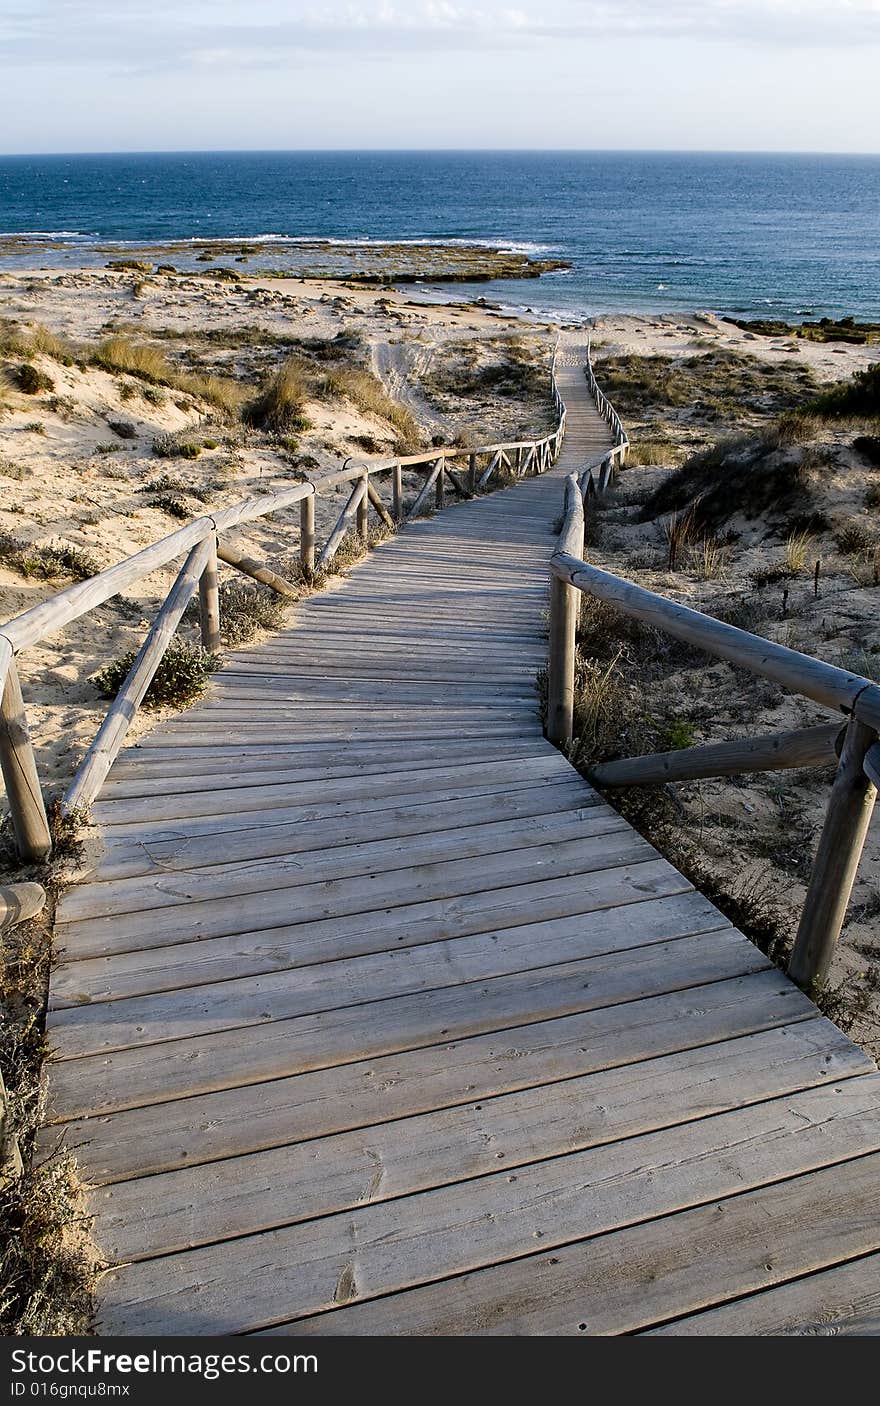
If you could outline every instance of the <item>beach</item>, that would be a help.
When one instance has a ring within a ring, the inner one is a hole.
[[[166,535],[190,516],[337,469],[347,460],[399,453],[402,423],[414,445],[488,443],[546,432],[553,424],[548,372],[558,334],[586,340],[581,330],[469,301],[466,290],[453,301],[426,300],[419,290],[357,287],[350,282],[87,269],[7,272],[0,276],[0,310],[7,332],[44,327],[75,351],[71,360],[37,352],[30,360],[46,381],[37,395],[9,390],[3,419],[0,610],[7,619],[70,584],[63,570],[43,578],[20,568],[21,548],[71,548],[83,572],[98,571]],[[868,673],[880,651],[866,541],[847,552],[834,543],[853,521],[874,532],[864,495],[880,474],[848,449],[853,432],[816,428],[810,447],[833,467],[818,489],[823,529],[806,525],[802,569],[773,578],[792,532],[786,520],[749,520],[733,510],[716,552],[697,541],[674,571],[667,570],[666,516],[641,522],[641,506],[681,461],[731,435],[762,434],[775,411],[876,362],[878,346],[759,336],[707,313],[597,317],[591,329],[596,372],[620,408],[633,444],[632,457],[589,551],[598,564],[715,614],[749,601],[746,627]],[[747,780],[695,783],[675,789],[682,847],[672,860],[686,863],[685,835],[698,833],[715,881],[758,894],[786,890],[779,924],[790,934],[804,893],[805,867],[827,800],[827,774],[770,775]],[[94,683],[101,668],[137,649],[174,576],[170,566],[21,656],[20,669],[41,777],[49,797],[64,789],[108,706]],[[248,430],[237,412],[95,363],[91,352],[113,338],[156,349],[189,375],[220,377],[250,393],[289,357],[353,356],[388,400],[374,406],[342,389],[308,398],[296,433],[280,436]],[[822,720],[822,711],[767,688],[757,694],[721,665],[698,678],[688,661],[646,686],[624,648],[616,664],[624,688],[650,693],[649,711],[687,742],[725,739],[750,729],[776,731]],[[636,404],[613,380],[623,367],[694,366],[698,378],[720,358],[727,370],[742,365],[771,379],[780,400],[735,398],[702,414],[699,405]],[[880,892],[880,839],[870,836],[854,899],[851,938],[839,950],[833,980],[858,983],[879,958],[870,926]],[[291,570],[298,543],[298,514],[290,511],[237,530],[235,546],[283,575]],[[317,536],[328,531],[344,501],[338,493],[317,499]],[[131,742],[170,714],[157,707],[135,717]],[[873,997],[857,1033],[869,1048],[877,1048]],[[822,558],[822,596],[814,598],[811,574],[815,557]],[[196,621],[183,625],[183,638],[197,639]],[[284,602],[276,626],[297,609]],[[406,419],[388,420],[389,404]]]

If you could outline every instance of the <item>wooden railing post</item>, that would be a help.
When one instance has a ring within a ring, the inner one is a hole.
[[[0,761],[15,837],[17,851],[21,859],[30,862],[44,859],[51,853],[52,841],[25,714],[18,674],[14,659],[9,658],[0,707]]]
[[[579,593],[553,573],[550,586],[550,612],[547,721],[546,729],[548,740],[560,746],[566,746],[572,741],[573,727],[576,631],[578,613]]]
[[[437,510],[441,510],[444,506],[445,498],[445,486],[444,461],[442,458],[438,460],[438,471],[435,489],[435,506]]]
[[[789,975],[801,987],[808,990],[826,978],[845,917],[876,797],[876,788],[864,772],[865,755],[877,739],[876,731],[853,717],[848,724],[789,967]]]
[[[549,740],[559,746],[567,746],[572,741],[573,727],[576,638],[580,604],[580,592],[552,572],[550,587],[550,608],[547,715],[546,733]],[[558,549],[578,558],[582,557],[584,546],[584,525],[583,504],[576,477],[571,475],[566,481],[565,500],[565,516]]]
[[[402,466],[397,462],[392,468],[392,517],[399,523],[403,517]]]
[[[307,579],[314,574],[315,560],[315,493],[301,499],[300,506],[300,561],[303,574]]]
[[[369,475],[364,473],[361,480],[363,487],[363,495],[359,500],[357,508],[356,525],[357,532],[363,543],[368,540],[368,524],[369,502],[368,494],[369,480]]]
[[[213,539],[213,545],[199,581],[199,610],[202,647],[210,653],[216,653],[220,647],[220,618],[217,540],[215,535]]]

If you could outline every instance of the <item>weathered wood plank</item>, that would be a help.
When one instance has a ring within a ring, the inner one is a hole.
[[[405,1208],[396,1203],[359,1206],[356,1238],[346,1214],[132,1265],[108,1276],[102,1304],[102,1323],[116,1333],[217,1332],[254,1328],[361,1299],[490,1264],[533,1255],[536,1239],[548,1250],[573,1237],[594,1236],[799,1173],[854,1157],[866,1160],[880,1145],[880,1074],[845,1079],[832,1106],[824,1089],[810,1090],[701,1121],[553,1159],[415,1195]],[[228,1288],[231,1277],[240,1288],[232,1301]]]
[[[380,872],[367,865],[355,877],[317,877],[317,864],[307,865],[313,880],[305,884],[302,862],[291,860],[285,865],[276,861],[263,865],[262,884],[258,873],[230,874],[224,884],[216,884],[213,897],[194,898],[193,892],[199,885],[199,875],[169,877],[165,890],[166,904],[135,911],[124,909],[76,918],[65,917],[64,940],[85,956],[164,945],[180,940],[182,907],[187,911],[187,929],[200,939],[289,922],[295,890],[297,915],[300,921],[392,909],[398,906],[438,898],[455,899],[472,892],[617,867],[657,856],[650,846],[626,826],[618,826],[607,833],[584,838],[540,844],[498,854],[484,851],[465,859],[437,861]],[[344,857],[335,861],[337,873],[347,868]],[[128,912],[125,924],[119,922],[119,912]]]
[[[506,1264],[437,1285],[299,1322],[280,1330],[304,1336],[333,1334],[546,1335],[612,1335],[635,1332],[667,1318],[762,1289],[789,1278],[832,1266],[847,1256],[863,1255],[879,1248],[877,1193],[880,1159],[875,1153],[722,1199],[701,1207],[536,1256],[516,1266]]]
[[[101,1199],[104,1252],[122,1261],[169,1252],[316,1217],[496,1172],[500,1160],[508,1171],[530,1161],[559,1156],[871,1071],[871,1061],[822,1020],[807,1021],[600,1074],[586,1075],[357,1131],[286,1145],[256,1154],[243,1163],[238,1157],[169,1173],[159,1184],[151,1178],[131,1180],[107,1189]]]
[[[688,894],[688,913],[697,924],[705,923],[708,901],[690,889],[689,883],[664,861],[649,861],[595,872],[586,886],[580,876],[474,893],[451,901],[442,899],[398,907],[236,933],[224,937],[199,939],[195,936],[163,947],[160,962],[151,948],[92,958],[80,957],[75,943],[64,954],[52,983],[53,1001],[61,1006],[107,995],[114,998],[276,970],[287,964],[316,962],[491,932],[565,920],[609,908],[635,904],[680,894]]]
[[[298,1140],[316,1138],[575,1076],[617,1068],[770,1029],[817,1019],[814,1006],[774,969],[761,972],[612,1007],[513,1026],[504,1030],[309,1072],[247,1088],[218,1091],[199,1097],[199,1136],[192,1137],[193,1102],[189,1098],[69,1122],[46,1130],[44,1144],[55,1147],[60,1135],[74,1148],[92,1183],[116,1181],[286,1144],[293,1129]]]
[[[246,813],[252,824],[240,825],[240,817],[233,815],[197,834],[172,827],[155,833],[146,847],[142,840],[125,847],[117,844],[99,860],[91,879],[95,882],[172,872],[334,848],[384,840],[454,831],[459,834],[475,826],[518,818],[533,819],[541,815],[558,815],[598,804],[598,797],[592,796],[576,781],[546,780],[538,787],[516,782],[434,792],[430,800],[420,794],[406,807],[390,803],[400,798],[385,797],[386,806],[341,802]],[[339,821],[348,817],[348,823],[341,829]]]
[[[487,871],[500,860],[509,865],[515,850],[593,842],[587,853],[602,854],[601,840],[608,835],[612,851],[616,836],[629,831],[621,817],[609,807],[598,802],[566,812],[521,816],[431,833],[353,844],[343,835],[317,853],[295,854],[286,849],[265,859],[207,863],[196,869],[157,866],[157,871],[144,877],[112,879],[67,893],[62,921],[73,923],[89,918],[102,919],[121,913],[149,912],[155,920],[163,908],[264,892],[270,877],[273,889],[295,888],[301,897],[310,885],[382,873],[385,891],[393,892],[392,872],[413,871],[448,860],[458,862],[485,855]],[[511,810],[517,811],[516,799],[511,798]]]
[[[616,954],[573,962],[547,969],[492,978],[469,989],[453,987],[269,1022],[235,1031],[221,1032],[139,1048],[58,1061],[53,1072],[52,1113],[56,1121],[277,1078],[316,1068],[497,1029],[521,1022],[622,1003],[761,970],[768,965],[762,954],[735,931],[718,931],[709,943],[702,937],[682,938],[637,952],[623,965]]]
[[[551,965],[627,951],[627,960],[640,961],[642,952],[657,943],[705,932],[708,944],[724,922],[708,907],[700,920],[693,917],[690,903],[659,901],[574,919],[480,934],[309,965],[296,962],[266,974],[230,979],[167,992],[74,1005],[54,1011],[49,1025],[56,1056],[64,1058],[261,1024],[276,1019],[471,983],[517,972],[541,970]]]

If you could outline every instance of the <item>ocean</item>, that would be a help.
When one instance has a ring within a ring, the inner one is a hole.
[[[880,156],[616,153],[492,153],[272,152],[0,157],[0,268],[103,266],[106,241],[137,245],[233,238],[262,241],[266,253],[247,268],[290,266],[299,239],[480,242],[570,260],[572,268],[531,280],[425,289],[425,296],[478,297],[574,320],[610,311],[652,313],[703,309],[743,317],[805,318],[847,316],[880,319]],[[36,236],[25,250],[3,235]]]

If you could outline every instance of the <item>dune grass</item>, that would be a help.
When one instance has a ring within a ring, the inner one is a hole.
[[[40,323],[30,324],[25,326],[8,319],[0,319],[0,354],[25,358],[40,355],[49,357],[64,365],[71,365],[77,359],[77,350],[73,345]]]
[[[420,444],[419,430],[413,417],[406,407],[391,398],[378,378],[367,368],[344,364],[336,364],[325,373],[319,385],[319,391],[327,398],[339,397],[347,400],[363,413],[371,414],[383,419],[393,427],[399,436],[401,449],[417,449]]]
[[[239,382],[227,377],[186,371],[176,366],[157,348],[146,343],[136,342],[125,335],[113,335],[103,340],[91,354],[92,363],[113,374],[128,374],[152,386],[165,386],[209,403],[230,419],[240,412],[244,396]]]
[[[286,435],[309,428],[310,423],[305,413],[305,406],[310,387],[307,374],[302,365],[296,358],[289,358],[278,372],[265,381],[258,394],[245,405],[242,413],[245,422],[256,428],[278,435]]]

